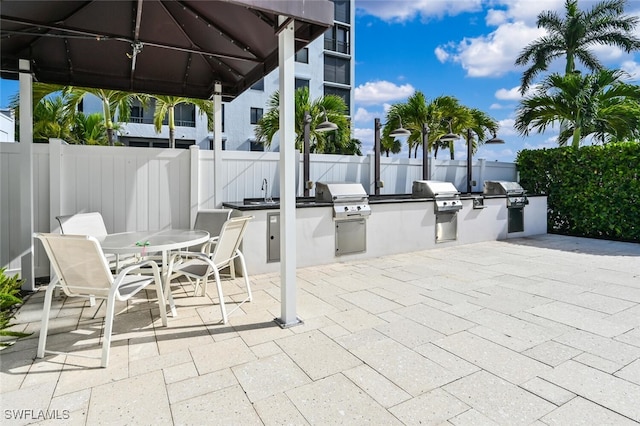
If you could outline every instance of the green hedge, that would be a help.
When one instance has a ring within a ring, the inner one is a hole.
[[[548,226],[549,232],[571,235],[640,242],[640,143],[627,142],[595,146],[589,146],[575,149],[570,147],[538,150],[526,150],[519,152],[516,160],[520,176],[520,184],[531,194],[548,194]]]

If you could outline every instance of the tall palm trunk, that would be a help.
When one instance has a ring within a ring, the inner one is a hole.
[[[169,107],[168,114],[169,136],[169,142],[170,148],[175,148],[175,113],[174,109],[175,107],[173,105]]]
[[[108,141],[109,146],[114,146],[114,134],[113,123],[111,115],[110,106],[108,100],[105,96],[100,97],[102,100],[103,112]]]

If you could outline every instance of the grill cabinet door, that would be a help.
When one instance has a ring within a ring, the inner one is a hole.
[[[356,253],[361,253],[366,251],[366,221],[363,217],[357,219],[339,220],[335,222],[335,242],[336,248],[335,252],[337,256]]]

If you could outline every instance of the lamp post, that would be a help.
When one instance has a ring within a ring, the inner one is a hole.
[[[472,190],[472,139],[471,141],[472,133],[472,129],[467,129],[467,159],[466,163],[467,171],[467,193],[470,194]],[[485,140],[485,144],[504,144],[505,141],[497,137],[495,131],[492,131],[492,138],[486,141]]]
[[[429,180],[430,178],[429,168],[428,155],[428,139],[429,129],[428,125],[424,122],[422,130],[422,135],[423,141],[422,139],[423,151],[423,157],[422,180]]]
[[[472,133],[471,129],[467,129],[467,158],[466,162],[467,174],[466,179],[467,185],[467,189],[466,191],[469,195],[472,191],[472,144]]]
[[[311,116],[309,112],[305,110],[304,116],[303,153],[303,172],[304,192],[304,196],[307,197],[309,196],[310,184],[310,132]]]
[[[303,145],[303,166],[304,196],[308,198],[310,189],[313,187],[313,182],[310,181],[310,125],[313,120],[309,111],[305,111],[304,116]],[[325,108],[323,108],[324,121],[315,127],[315,132],[325,132],[337,130],[338,126],[334,123],[328,120],[328,116]]]
[[[380,195],[380,158],[381,154],[380,139],[380,130],[381,126],[379,118],[375,118],[374,121],[374,191],[375,195]]]

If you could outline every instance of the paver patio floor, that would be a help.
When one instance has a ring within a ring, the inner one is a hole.
[[[272,320],[280,315],[279,274],[251,276],[255,300],[232,314],[228,325],[222,325],[214,286],[210,284],[207,297],[193,297],[190,283],[174,287],[179,316],[169,319],[169,327],[161,328],[157,304],[140,298],[118,306],[109,368],[99,369],[99,360],[59,354],[34,361],[44,290],[31,295],[16,317],[17,329],[35,333],[1,352],[0,399],[4,424],[88,424],[419,424],[636,424],[640,422],[640,245],[551,235],[535,237],[474,244],[298,269],[297,313],[305,324],[282,330]],[[90,307],[88,302],[60,299],[55,302],[48,349],[73,350],[76,354],[98,356],[105,307]],[[241,279],[224,281],[228,302],[241,296]]]

